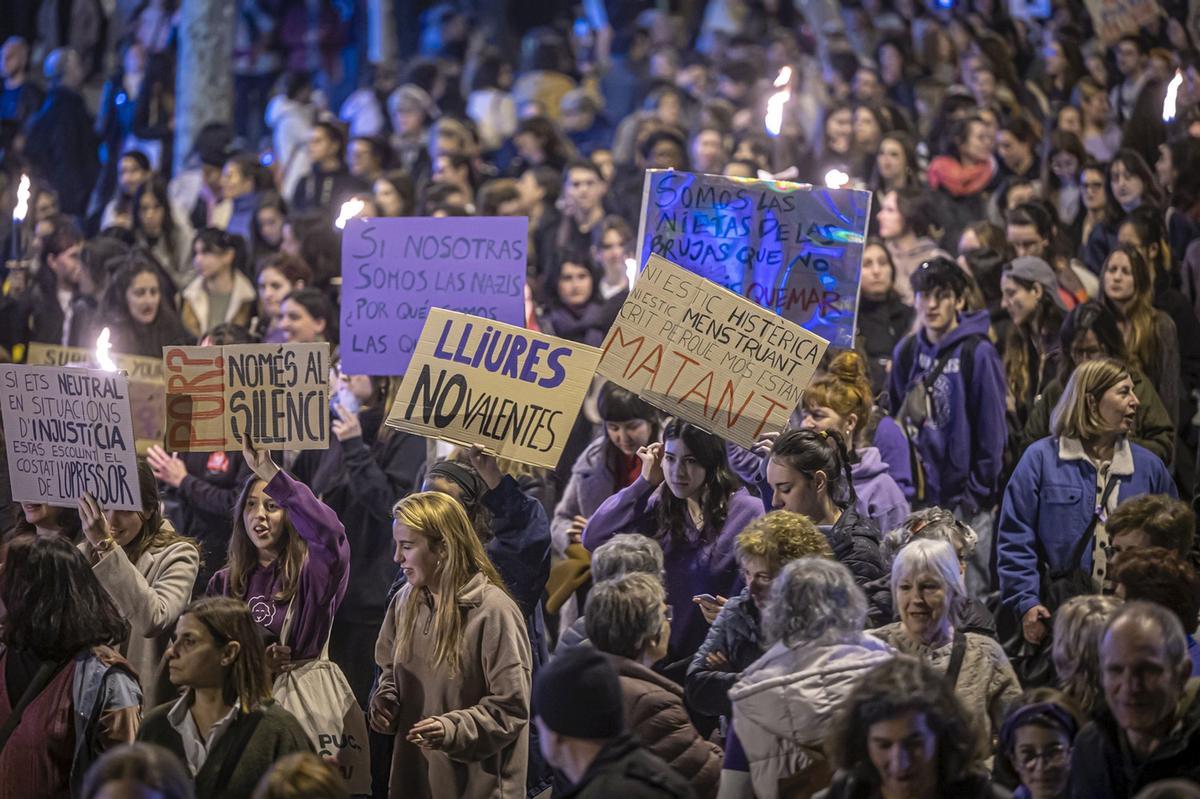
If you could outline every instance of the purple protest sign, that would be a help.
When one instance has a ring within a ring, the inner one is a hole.
[[[341,355],[343,371],[348,374],[404,375],[431,306],[524,327],[525,313],[524,294],[528,232],[527,217],[494,217],[422,218],[352,218],[344,228],[342,246]]]

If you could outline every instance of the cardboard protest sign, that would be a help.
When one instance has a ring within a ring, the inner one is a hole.
[[[144,455],[151,445],[162,445],[165,429],[163,364],[160,359],[112,353],[112,360],[120,371],[125,372],[128,379],[133,428],[138,455]],[[30,343],[26,361],[30,365],[62,366],[75,365],[95,367],[95,351],[82,348],[40,343]]]
[[[598,374],[638,394],[657,407],[743,447],[751,447],[765,432],[782,431],[809,382],[829,343],[797,325],[658,256],[653,256],[631,291],[602,346]]]
[[[401,430],[468,446],[477,444],[498,456],[551,469],[557,465],[593,376],[601,353],[596,348],[465,314],[434,308],[429,316],[386,423]]]
[[[410,218],[355,218],[346,223],[342,238],[341,363],[345,373],[391,376],[405,373],[432,306],[520,326],[525,320],[524,294],[529,220],[523,217]]]
[[[141,505],[127,379],[120,374],[82,368],[4,365],[0,367],[0,399],[13,500],[40,503],[72,508],[84,492],[93,494],[105,510],[141,510]]]
[[[255,444],[269,449],[327,449],[330,419],[329,344],[266,344],[205,347],[165,346],[163,362],[166,385],[166,448],[177,451],[208,451],[241,450],[243,435],[248,432]]]
[[[1086,4],[1097,36],[1107,47],[1115,44],[1122,35],[1136,33],[1143,27],[1151,26],[1162,12],[1158,0],[1087,0]]]
[[[661,170],[647,170],[639,231],[639,264],[644,268],[653,253],[749,299],[839,347],[853,347],[864,240],[870,213],[871,192],[845,189],[833,189],[783,181],[736,178]]]

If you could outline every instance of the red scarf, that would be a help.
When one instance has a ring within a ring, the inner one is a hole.
[[[993,160],[968,166],[963,164],[951,156],[937,156],[930,162],[927,172],[928,183],[933,190],[944,189],[953,196],[960,197],[972,196],[981,192],[993,179],[996,168]]]

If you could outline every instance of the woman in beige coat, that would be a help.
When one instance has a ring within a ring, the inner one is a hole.
[[[492,798],[525,797],[531,682],[531,650],[523,616],[488,559],[460,503],[444,494],[424,491],[407,497],[395,505],[393,528],[397,561],[407,582],[389,605],[376,647],[376,661],[382,672],[370,703],[369,720],[376,732],[396,735],[391,766],[390,797],[417,799],[428,797]]]
[[[151,708],[173,697],[176,693],[167,677],[164,657],[175,622],[189,603],[200,562],[200,548],[194,540],[178,535],[168,521],[161,516],[157,483],[147,464],[139,459],[138,476],[142,500],[142,511],[104,511],[92,495],[86,494],[77,502],[85,538],[78,546],[93,565],[93,572],[132,628],[129,637],[120,647],[121,652],[137,672],[143,689],[144,707]]]

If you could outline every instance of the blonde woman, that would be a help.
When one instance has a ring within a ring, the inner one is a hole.
[[[465,799],[524,795],[527,770],[532,658],[524,618],[483,549],[461,504],[444,493],[422,492],[403,498],[394,508],[395,559],[407,581],[389,605],[374,654],[381,673],[369,706],[369,722],[378,733],[395,734],[390,783],[390,797],[456,796]]]
[[[1109,537],[1105,529],[1108,514],[1123,500],[1142,494],[1166,494],[1177,497],[1176,486],[1159,457],[1127,439],[1136,421],[1139,404],[1128,367],[1112,358],[1098,358],[1078,365],[1052,415],[1052,435],[1033,444],[1023,454],[1006,489],[998,529],[998,567],[1002,601],[1021,618],[1025,640],[1039,645],[1048,634],[1051,615],[1071,594],[1098,592],[1107,573],[1106,553]]]

